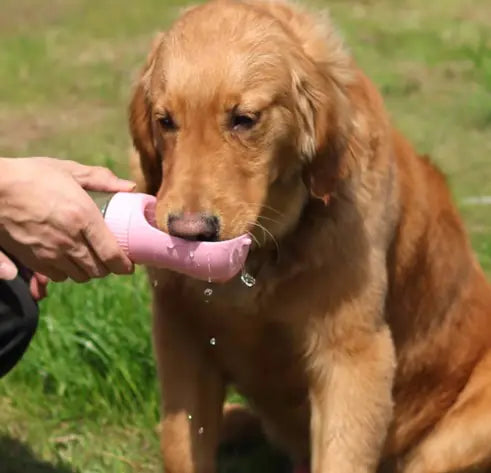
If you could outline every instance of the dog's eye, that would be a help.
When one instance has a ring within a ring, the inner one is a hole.
[[[255,126],[259,120],[260,116],[260,113],[250,114],[241,114],[233,111],[231,119],[230,125],[233,131],[249,130]]]
[[[163,130],[168,131],[175,131],[177,128],[176,124],[173,119],[171,115],[168,112],[166,115],[158,117],[158,121]]]

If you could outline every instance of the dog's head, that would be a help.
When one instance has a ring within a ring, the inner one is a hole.
[[[134,144],[140,156],[147,192],[157,194],[157,225],[165,231],[185,238],[209,240],[231,238],[250,231],[259,240],[280,237],[294,227],[307,200],[313,197],[328,202],[336,184],[345,172],[344,158],[349,130],[349,108],[344,89],[350,78],[350,60],[327,22],[322,30],[311,17],[281,2],[216,0],[187,11],[169,30],[157,36],[135,89],[130,108],[130,126]]]

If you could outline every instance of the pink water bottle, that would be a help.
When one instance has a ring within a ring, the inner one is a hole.
[[[229,240],[216,242],[198,241],[191,241],[172,236],[159,230],[155,225],[155,217],[156,197],[140,193],[126,193],[122,192],[113,194],[93,192],[88,192],[102,212],[107,225],[117,239],[119,244],[135,264],[141,264],[153,267],[169,269],[195,278],[213,282],[224,282],[234,277],[243,267],[252,242],[248,234]]]

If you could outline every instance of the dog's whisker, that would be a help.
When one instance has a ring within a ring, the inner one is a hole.
[[[250,221],[252,222],[248,222],[249,225],[254,226],[262,230],[263,234],[264,243],[266,242],[266,238],[265,235],[266,235],[264,231],[264,226],[263,228],[260,224]],[[259,243],[259,241],[257,237],[255,237],[255,241],[258,242],[258,246],[260,247],[264,246],[263,245]],[[253,233],[252,235],[254,236]]]
[[[259,241],[255,235],[251,232],[249,232],[249,236],[251,236],[259,248],[260,246],[261,248],[261,245]]]
[[[279,220],[264,216],[263,215],[259,215],[258,218],[258,220],[261,219],[269,221],[277,224],[281,224],[281,222]]]
[[[264,226],[257,222],[249,222],[249,224],[254,226],[260,228],[265,236],[265,242],[266,240],[266,234],[269,235],[269,236],[275,245],[279,257],[280,251],[280,246],[277,240],[273,234]]]
[[[255,206],[260,208],[269,210],[277,214],[278,216],[283,217],[286,215],[282,212],[273,207],[266,204],[250,202],[243,202],[244,205],[251,206]]]

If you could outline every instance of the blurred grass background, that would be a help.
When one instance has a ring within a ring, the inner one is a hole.
[[[134,277],[113,277],[81,286],[68,283],[50,288],[50,296],[43,304],[39,333],[22,363],[0,383],[0,473],[120,473],[161,471],[155,426],[158,420],[158,398],[150,339],[149,298],[144,274],[140,269]],[[168,0],[0,0],[0,156],[47,155],[106,165],[123,175],[127,174],[126,160],[129,143],[125,113],[132,82],[147,52],[154,33],[169,24],[185,1]],[[430,154],[447,174],[452,191],[464,215],[474,246],[485,269],[491,273],[491,205],[466,205],[468,197],[491,196],[491,3],[487,0],[447,0],[438,3],[419,0],[312,0],[314,6],[327,6],[359,63],[381,88],[394,121],[422,152]],[[254,467],[243,460],[222,464],[220,472],[273,471],[256,463]]]

